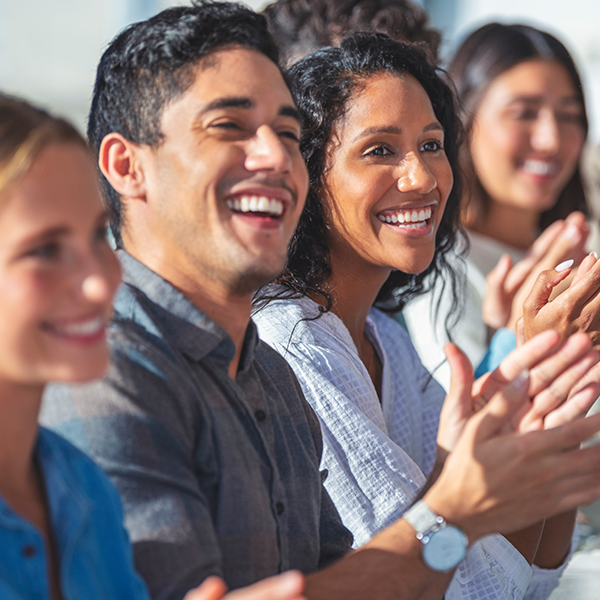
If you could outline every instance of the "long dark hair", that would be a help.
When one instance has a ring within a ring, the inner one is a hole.
[[[379,292],[374,305],[388,312],[395,312],[401,309],[411,297],[428,289],[435,276],[446,275],[452,284],[454,298],[458,300],[457,287],[458,277],[447,262],[446,255],[456,244],[462,232],[459,227],[459,203],[461,188],[458,160],[462,128],[456,111],[454,94],[437,67],[431,64],[424,52],[416,47],[395,41],[382,34],[356,34],[343,40],[339,48],[326,48],[309,55],[291,68],[288,74],[292,90],[303,120],[301,149],[308,168],[310,186],[306,205],[290,245],[287,263],[284,272],[276,282],[285,287],[273,295],[271,289],[263,290],[258,297],[258,306],[269,300],[282,297],[320,296],[324,301],[322,312],[332,309],[332,301],[326,283],[331,275],[329,256],[327,225],[323,208],[323,182],[325,174],[327,148],[335,127],[344,117],[354,94],[361,89],[369,78],[378,74],[387,73],[402,77],[409,74],[419,82],[429,96],[435,115],[445,130],[445,151],[454,175],[454,185],[437,233],[434,260],[424,272],[416,275],[393,271]]]
[[[572,82],[574,90],[582,108],[581,125],[586,136],[588,131],[588,122],[581,79],[573,60],[565,46],[551,34],[526,25],[506,25],[498,23],[490,23],[471,33],[460,46],[450,64],[448,70],[454,82],[462,108],[462,118],[467,137],[471,134],[475,115],[480,102],[493,80],[503,73],[523,62],[538,59],[557,61],[565,68]],[[542,230],[556,220],[565,218],[571,212],[576,210],[589,214],[579,168],[577,168],[553,207],[541,214],[539,226]],[[465,170],[471,175],[469,200],[476,219],[485,218],[490,200],[471,165],[467,164]],[[464,158],[469,163],[469,153],[465,151]]]

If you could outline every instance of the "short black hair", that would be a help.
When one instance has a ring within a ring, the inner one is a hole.
[[[441,41],[441,34],[431,27],[427,13],[417,4],[409,0],[277,0],[262,10],[269,22],[269,27],[280,47],[285,62],[289,64],[322,47],[337,46],[343,38],[355,33],[364,32],[373,32],[384,33],[393,39],[404,42],[420,44],[434,62],[438,62],[438,52]]]
[[[452,88],[444,79],[444,73],[432,64],[424,52],[414,46],[395,41],[382,34],[356,34],[343,40],[339,48],[325,48],[308,56],[293,66],[288,74],[294,97],[303,119],[301,150],[307,164],[309,176],[309,191],[305,207],[291,242],[285,270],[277,281],[284,287],[283,291],[272,296],[270,287],[257,295],[257,307],[277,297],[320,296],[324,301],[323,313],[332,308],[332,300],[326,283],[331,275],[328,229],[324,207],[325,196],[323,183],[326,175],[327,152],[336,127],[345,117],[354,97],[371,77],[386,73],[402,77],[410,74],[418,81],[429,97],[435,114],[444,129],[444,148],[454,176],[454,183],[436,237],[435,255],[429,267],[421,274],[408,274],[393,270],[379,292],[374,305],[387,312],[397,312],[414,296],[427,290],[438,275],[451,283],[455,308],[448,317],[447,326],[451,326],[461,307],[458,291],[461,276],[448,263],[446,256],[464,238],[459,223],[461,188],[461,178],[458,165],[462,131]]]
[[[565,46],[555,37],[549,33],[527,25],[513,24],[489,23],[472,32],[461,44],[450,63],[448,70],[454,82],[463,109],[462,115],[467,137],[471,134],[477,108],[492,82],[503,73],[523,62],[537,59],[556,61],[564,67],[569,76],[582,109],[581,126],[586,137],[589,129],[582,83],[574,61]],[[556,220],[563,219],[576,210],[588,215],[589,211],[579,168],[577,167],[572,177],[560,194],[555,205],[540,215],[539,228],[544,229]],[[465,171],[470,175],[467,187],[469,191],[469,208],[475,220],[485,218],[489,204],[489,199],[470,161],[470,156],[467,151],[464,155],[465,161]]]
[[[97,155],[103,138],[111,132],[119,133],[132,142],[154,146],[160,144],[162,138],[160,124],[164,106],[180,97],[194,82],[194,69],[201,60],[216,51],[228,46],[242,46],[260,52],[279,65],[279,49],[268,31],[266,18],[238,3],[195,0],[192,5],[167,9],[146,21],[133,24],[116,36],[102,56],[98,67],[88,125],[88,138]],[[123,219],[122,205],[118,194],[104,177],[100,175],[105,199],[111,214],[111,229],[118,245],[122,244],[120,230]]]

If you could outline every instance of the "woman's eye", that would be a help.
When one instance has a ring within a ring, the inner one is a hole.
[[[391,155],[392,153],[390,149],[386,146],[382,145],[374,148],[366,152],[365,156],[372,156],[383,157]]]
[[[27,255],[28,256],[45,260],[49,260],[57,258],[59,256],[60,248],[59,244],[55,242],[44,244],[33,249],[28,252]]]
[[[568,124],[574,123],[580,125],[583,123],[583,117],[581,113],[567,112],[558,112],[556,116],[557,121],[564,123],[570,123]]]
[[[443,143],[440,141],[434,140],[426,142],[427,143],[423,144],[422,149],[426,152],[439,152],[443,150],[444,148]]]
[[[298,143],[300,142],[300,138],[298,134],[292,131],[282,131],[277,134],[281,137],[284,137],[290,139],[295,142]]]

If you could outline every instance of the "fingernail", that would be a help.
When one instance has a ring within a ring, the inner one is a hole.
[[[598,255],[595,251],[591,251],[593,252],[590,252],[590,255],[594,257],[596,261],[597,259],[598,261]]]
[[[528,369],[523,369],[515,378],[509,386],[517,390],[525,390],[529,385],[529,381],[530,375]]]
[[[569,223],[565,229],[562,235],[565,239],[575,242],[579,241],[581,235],[579,229],[575,224]]]
[[[560,272],[562,272],[570,268],[574,264],[574,260],[572,258],[561,263],[555,267],[555,271]]]

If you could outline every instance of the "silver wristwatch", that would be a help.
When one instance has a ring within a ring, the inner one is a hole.
[[[430,569],[440,572],[447,572],[453,569],[465,558],[468,546],[468,539],[464,532],[457,527],[447,524],[444,518],[433,512],[424,501],[420,499],[402,517],[415,529],[417,539],[423,543],[422,554],[423,561]]]

